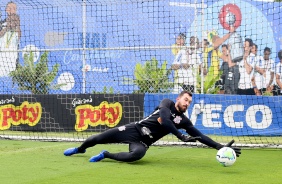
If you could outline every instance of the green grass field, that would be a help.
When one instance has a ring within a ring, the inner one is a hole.
[[[223,183],[236,184],[250,184],[248,183],[264,184],[281,183],[282,179],[282,150],[276,149],[243,149],[241,155],[233,166],[229,167],[223,167],[215,160],[216,150],[207,148],[193,148],[172,146],[170,147],[151,146],[144,158],[134,163],[124,163],[106,159],[96,163],[87,162],[89,158],[104,149],[112,152],[127,151],[127,145],[99,145],[93,148],[89,148],[85,154],[76,155],[69,157],[64,156],[63,151],[67,148],[77,146],[80,143],[27,141],[0,140],[0,181],[4,184],[67,184],[89,184],[87,183],[104,184],[128,183],[137,184],[158,184],[162,183],[171,184],[177,183],[210,184],[219,184]]]

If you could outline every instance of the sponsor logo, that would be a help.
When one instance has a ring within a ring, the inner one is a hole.
[[[76,118],[75,130],[78,131],[83,131],[87,129],[88,125],[94,127],[100,125],[106,125],[109,127],[115,127],[120,121],[122,117],[122,105],[118,102],[111,104],[105,101],[104,101],[98,106],[94,106],[94,107],[88,104],[77,106],[75,110]]]
[[[225,123],[225,126],[232,128],[240,129],[247,125],[249,127],[253,129],[265,129],[271,126],[273,117],[272,110],[268,106],[264,105],[254,105],[250,106],[245,110],[246,106],[239,104],[230,105],[225,108],[220,104],[199,104],[203,107],[201,108],[202,114],[202,126],[209,128],[221,128]],[[198,118],[198,114],[196,112],[196,103],[193,108],[192,113],[190,117],[191,122],[195,125]],[[256,119],[256,113],[262,114],[260,119]],[[221,117],[223,120],[222,122]]]
[[[34,126],[38,123],[41,118],[42,112],[42,108],[40,103],[30,103],[26,101],[19,106],[15,106],[11,104],[4,105],[0,107],[0,130],[5,130],[10,129],[11,125],[15,125],[26,124],[30,126]]]

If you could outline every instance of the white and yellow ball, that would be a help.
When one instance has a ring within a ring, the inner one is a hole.
[[[216,157],[217,160],[222,166],[227,167],[231,166],[235,163],[236,159],[236,154],[234,150],[232,148],[228,147],[224,147],[219,150],[218,151]]]

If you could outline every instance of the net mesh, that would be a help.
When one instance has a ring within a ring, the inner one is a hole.
[[[98,106],[104,101],[122,103],[124,121],[131,122],[137,121],[150,113],[164,97],[174,100],[177,94],[184,89],[195,93],[187,115],[197,128],[217,141],[225,143],[234,138],[237,144],[242,146],[277,147],[281,146],[281,100],[280,79],[282,75],[279,63],[278,53],[282,46],[282,39],[280,33],[282,28],[281,15],[281,2],[228,0],[216,1],[203,0],[169,1],[146,0],[142,1],[134,0],[127,1],[117,0],[57,0],[49,1],[37,0],[25,1],[17,0],[12,2],[5,0],[0,2],[1,16],[0,47],[0,88],[2,109],[15,101],[13,108],[21,108],[21,104],[28,101],[28,105],[40,102],[42,106],[41,121],[31,129],[26,122],[12,119],[8,128],[2,123],[0,136],[4,138],[81,141],[91,134],[103,131],[110,128],[104,124],[89,124],[87,131],[75,131],[75,109],[79,104],[91,100]],[[163,144],[182,144],[170,134],[157,143]],[[53,118],[56,113],[61,118]],[[4,119],[3,112],[0,118]],[[250,73],[246,65],[251,69]],[[145,101],[143,106],[143,96]]]

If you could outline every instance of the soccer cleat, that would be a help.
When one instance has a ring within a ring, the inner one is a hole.
[[[107,151],[104,150],[99,153],[99,154],[94,156],[89,159],[89,162],[98,162],[102,160],[103,158],[104,160],[104,153]]]
[[[83,152],[79,152],[78,149],[79,148],[70,148],[64,151],[64,153],[65,156],[70,156],[74,154],[83,153],[87,152],[86,151],[85,149]]]

